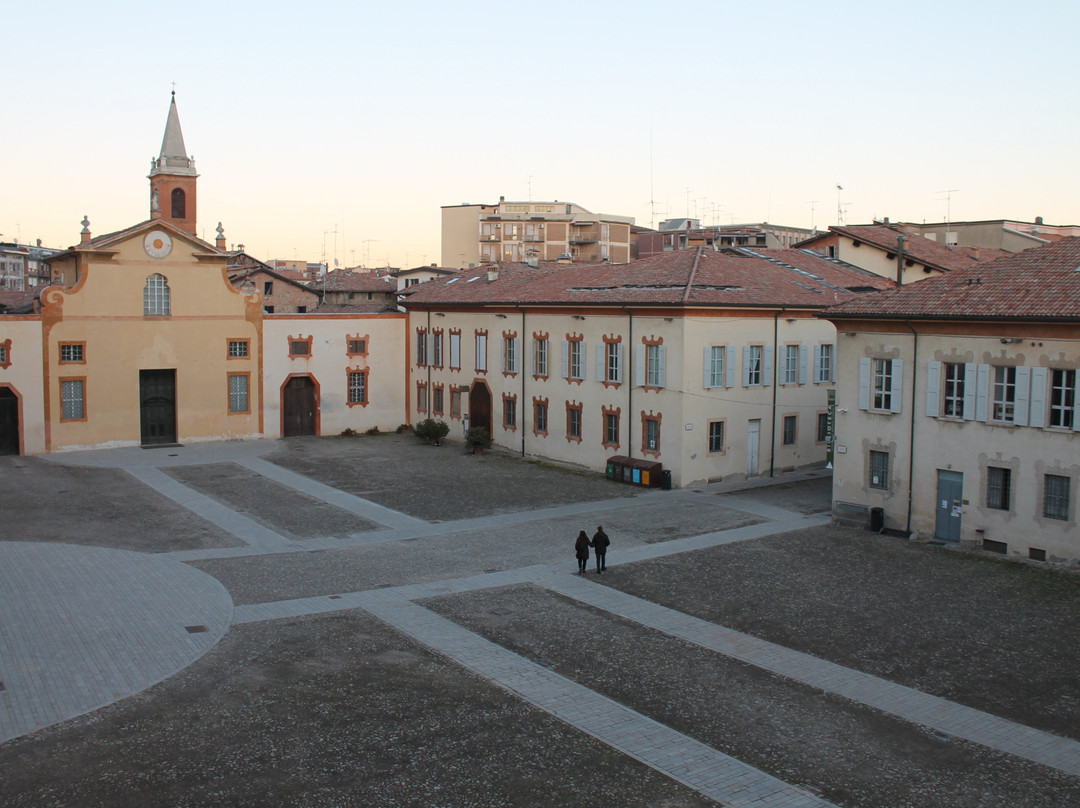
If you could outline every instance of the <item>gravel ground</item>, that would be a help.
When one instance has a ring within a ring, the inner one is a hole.
[[[733,660],[532,586],[494,589],[427,600],[423,604],[506,647],[619,702],[786,781],[803,786],[846,808],[894,808],[898,806],[1059,806],[1080,804],[1080,780],[967,742],[939,737],[933,732]]]
[[[365,614],[357,613],[234,627],[220,645],[184,672],[128,700],[0,746],[0,806],[142,808],[146,806],[301,806],[305,808],[482,806],[548,806],[593,805],[694,808],[715,804],[433,655]]]
[[[1016,721],[1080,740],[1080,633],[1075,630],[1080,607],[1080,573],[1004,560],[983,554],[942,549],[851,528],[826,526],[639,563],[623,574],[602,579],[602,583],[689,614]]]
[[[183,466],[165,469],[166,473],[186,485],[218,501],[290,539],[299,539],[321,537],[345,537],[351,534],[377,529],[381,526],[354,514],[270,480],[237,464],[224,463],[220,464]]]
[[[140,483],[124,470],[68,466],[34,457],[0,455],[0,540],[13,541],[57,542],[147,552],[161,552],[243,546],[235,537]]]
[[[608,481],[598,474],[524,460],[499,449],[479,455],[467,454],[462,443],[449,443],[438,447],[418,442],[416,437],[386,434],[373,437],[329,439],[294,438],[282,441],[282,447],[265,459],[316,480],[421,519],[447,521],[525,510],[541,502],[551,505],[635,496],[642,489]]]

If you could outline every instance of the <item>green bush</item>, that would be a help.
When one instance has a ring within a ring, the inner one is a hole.
[[[427,418],[414,426],[413,431],[419,440],[435,443],[439,443],[450,431],[449,425],[442,421],[436,421],[431,418]]]
[[[466,443],[472,446],[490,447],[492,440],[489,432],[487,428],[482,426],[469,427],[465,434],[465,439]]]

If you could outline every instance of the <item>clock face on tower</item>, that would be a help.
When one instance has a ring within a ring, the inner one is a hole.
[[[171,239],[167,233],[159,230],[154,230],[147,234],[144,240],[144,248],[146,252],[150,257],[160,259],[168,256],[172,248],[172,244]]]

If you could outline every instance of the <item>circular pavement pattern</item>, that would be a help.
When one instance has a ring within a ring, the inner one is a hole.
[[[186,564],[157,556],[113,549],[59,544],[0,542],[0,655],[0,742],[84,713],[139,692],[191,664],[218,642],[230,625],[233,605],[230,595],[216,579]]]

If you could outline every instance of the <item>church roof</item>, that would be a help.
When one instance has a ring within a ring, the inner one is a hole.
[[[197,176],[193,159],[188,156],[185,146],[175,99],[175,90],[172,96],[165,130],[159,157],[153,163],[151,175],[160,174],[172,174],[192,176]]]

